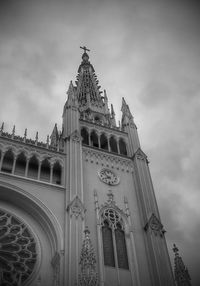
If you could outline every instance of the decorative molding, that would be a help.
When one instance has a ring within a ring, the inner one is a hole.
[[[126,159],[119,155],[114,155],[109,153],[109,154],[101,150],[93,150],[92,148],[88,147],[83,147],[83,154],[85,158],[85,161],[87,161],[91,163],[95,163],[103,166],[106,167],[127,172],[133,172],[133,163],[131,159],[129,158]]]
[[[80,270],[78,286],[97,286],[98,284],[98,275],[96,271],[96,259],[93,246],[89,235],[90,233],[88,227],[86,227],[84,233],[85,233],[85,237],[83,241],[79,265],[80,263]]]
[[[54,151],[41,149],[42,148],[37,148],[37,146],[28,146],[23,143],[17,142],[12,142],[5,140],[1,140],[1,137],[0,139],[0,149],[4,154],[7,150],[11,149],[14,155],[16,156],[23,152],[27,158],[29,158],[33,155],[35,155],[39,161],[41,161],[47,158],[48,160],[49,158],[50,163],[55,163],[57,160],[61,165],[63,168],[64,164],[64,159],[65,153],[61,154]]]
[[[76,130],[73,132],[72,133],[69,137],[70,138],[75,142],[77,143],[81,142],[81,136],[78,130]]]
[[[137,158],[137,159],[146,161],[148,164],[149,162],[147,158],[147,155],[142,151],[140,147],[139,147],[135,153],[134,152],[133,159]]]
[[[154,231],[152,232],[156,235],[158,234],[162,237],[166,231],[164,230],[163,226],[160,221],[153,212],[151,216],[149,219],[144,228],[145,231],[149,230]]]
[[[78,196],[78,194],[69,204],[67,207],[67,211],[69,212],[71,217],[74,215],[77,219],[80,215],[82,219],[84,219],[86,210],[82,202]]]

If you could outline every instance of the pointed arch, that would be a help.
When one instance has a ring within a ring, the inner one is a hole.
[[[82,144],[89,145],[89,134],[86,128],[84,126],[81,130]]]
[[[1,171],[4,172],[8,173],[12,173],[12,169],[14,161],[14,155],[12,150],[10,149],[8,150],[7,150],[3,158],[3,161]]]
[[[125,155],[127,155],[127,151],[126,144],[122,138],[120,138],[119,143],[119,148],[120,154]]]
[[[108,140],[104,132],[102,135],[101,133],[100,140],[100,148],[106,150],[108,150]]]
[[[61,185],[62,183],[62,168],[59,162],[57,161],[53,166],[53,172],[52,183],[55,184]]]
[[[44,159],[41,164],[41,167],[40,180],[48,182],[50,182],[50,164],[48,160],[49,159]]]
[[[110,148],[111,152],[118,153],[117,142],[115,138],[113,137],[115,136],[111,136],[109,141],[110,143]]]
[[[91,145],[91,146],[96,147],[98,148],[99,146],[98,136],[96,132],[96,131],[93,130],[91,133],[90,137]]]
[[[113,207],[110,204],[110,207],[104,207],[101,211],[102,238],[103,243],[104,263],[105,266],[110,266],[119,268],[124,269],[129,269],[129,267],[127,251],[125,235],[125,221],[123,220],[123,216],[122,211],[118,212],[117,208]]]
[[[39,163],[37,158],[34,154],[30,159],[29,162],[28,171],[28,175],[27,175],[29,178],[36,179],[38,178],[38,173]]]
[[[26,167],[27,159],[24,153],[25,152],[21,152],[17,157],[16,162],[14,174],[18,175],[23,176],[25,175],[25,171]]]

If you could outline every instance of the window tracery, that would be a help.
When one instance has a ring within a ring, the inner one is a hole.
[[[102,216],[102,236],[103,244],[104,260],[104,264],[108,266],[116,267],[124,269],[129,269],[128,263],[128,259],[126,245],[123,220],[121,216],[118,212],[111,208],[107,208],[103,211]]]
[[[28,227],[15,216],[4,211],[0,209],[0,285],[5,286],[16,286],[23,285],[25,281],[29,278],[35,268],[37,259],[36,242]]]

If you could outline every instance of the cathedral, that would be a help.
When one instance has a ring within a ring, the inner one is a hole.
[[[83,52],[75,83],[70,82],[62,116],[62,130],[58,130],[56,123],[50,137],[44,142],[40,142],[37,133],[34,140],[27,138],[27,129],[22,137],[15,134],[15,126],[11,133],[6,132],[3,123],[0,130],[0,286],[174,286],[175,282],[170,261],[165,238],[165,231],[161,221],[150,174],[148,160],[140,144],[136,125],[126,100],[122,98],[121,112],[122,112],[121,122],[116,124],[115,113],[112,104],[109,109],[106,91],[101,91],[94,68],[89,59],[89,50],[82,46]]]

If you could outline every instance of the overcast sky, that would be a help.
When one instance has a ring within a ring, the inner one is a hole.
[[[5,122],[5,129],[11,133],[14,123],[16,127],[16,133],[23,136],[24,128],[28,127],[28,136],[34,139],[36,131],[39,131],[39,139],[44,141],[51,132],[56,121],[61,128],[63,106],[66,100],[66,93],[70,80],[75,81],[82,52],[78,46],[85,45],[91,49],[90,60],[94,67],[102,89],[106,89],[109,100],[113,105],[119,121],[121,117],[121,98],[124,97],[129,105],[137,124],[142,148],[149,158],[151,171],[163,225],[167,231],[166,235],[170,256],[173,257],[172,244],[177,243],[181,255],[191,274],[193,286],[200,286],[200,206],[200,77],[200,6],[197,1],[158,0],[106,1],[101,0],[81,1],[57,1],[1,0],[0,5],[0,120]]]

